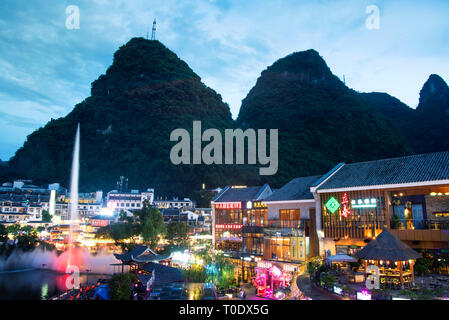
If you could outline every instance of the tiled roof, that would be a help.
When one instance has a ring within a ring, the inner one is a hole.
[[[177,208],[170,208],[168,209],[163,209],[161,210],[161,214],[164,216],[179,216],[180,214],[180,210]]]
[[[159,284],[162,283],[166,283],[179,282],[183,281],[182,275],[179,269],[172,267],[163,265],[158,263],[150,262],[143,266],[143,269],[149,272],[151,272],[155,271],[155,283]]]
[[[364,162],[350,164],[346,164],[317,189],[319,190],[371,186],[397,184],[444,180],[449,180],[449,151],[417,155]]]
[[[266,187],[270,188],[267,184],[263,186],[254,186],[250,187],[238,188],[227,187],[220,192],[212,201],[217,202],[235,202],[244,201],[257,200],[259,195],[263,192]]]
[[[312,194],[310,191],[310,186],[317,180],[322,176],[312,176],[308,177],[304,177],[296,178],[292,180],[281,188],[263,200],[266,201],[278,201],[301,200],[305,200],[314,199]]]

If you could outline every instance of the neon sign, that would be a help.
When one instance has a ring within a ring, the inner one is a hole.
[[[377,207],[377,199],[375,198],[370,198],[372,199],[365,198],[367,199],[363,199],[353,200],[351,201],[352,205],[352,208],[373,208]]]
[[[340,205],[337,200],[333,197],[331,197],[326,203],[325,205],[328,210],[332,213],[336,213],[335,212],[340,206]]]
[[[253,207],[256,208],[267,208],[267,204],[262,202],[253,202]]]
[[[344,217],[346,217],[351,214],[351,213],[348,207],[349,202],[348,195],[346,192],[344,193],[343,193],[341,202],[342,208],[341,215]]]
[[[228,224],[216,224],[215,227],[217,229],[241,229],[242,227],[242,225]]]
[[[241,202],[228,202],[226,203],[220,203],[216,204],[216,209],[242,209]]]

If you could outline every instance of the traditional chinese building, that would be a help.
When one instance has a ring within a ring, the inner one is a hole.
[[[412,248],[444,256],[449,253],[449,152],[434,153],[348,164],[341,163],[314,184],[311,189],[316,200],[317,228],[320,238],[320,248],[322,253],[329,250],[333,253],[340,251],[347,253],[353,253],[371,241],[385,228]]]

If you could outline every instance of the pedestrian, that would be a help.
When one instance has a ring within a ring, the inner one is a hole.
[[[244,289],[242,288],[240,292],[240,297],[243,301],[244,300],[246,296],[245,293]]]

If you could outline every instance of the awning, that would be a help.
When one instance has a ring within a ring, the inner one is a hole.
[[[341,252],[338,252],[336,255],[330,256],[325,259],[330,262],[355,262],[358,260]]]

